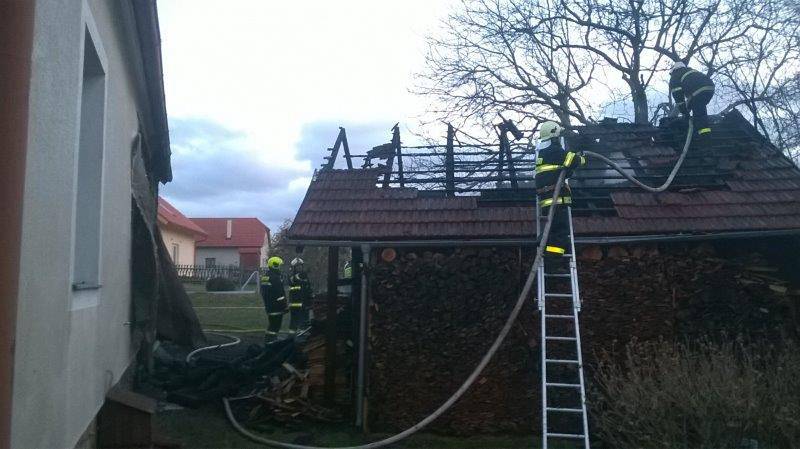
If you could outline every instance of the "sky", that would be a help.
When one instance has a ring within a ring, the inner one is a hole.
[[[401,2],[357,0],[286,2],[251,0],[158,0],[165,85],[172,151],[173,181],[163,186],[160,193],[188,217],[257,217],[275,231],[284,220],[293,218],[313,174],[336,139],[339,125],[346,127],[350,149],[357,153],[390,140],[390,128],[399,121],[405,144],[427,110],[426,99],[409,92],[414,83],[414,74],[423,68],[426,35],[436,31],[440,22],[455,4],[456,0],[405,0]]]

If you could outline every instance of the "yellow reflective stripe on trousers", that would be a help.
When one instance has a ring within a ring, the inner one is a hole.
[[[296,291],[301,290],[302,287],[298,286],[293,286],[288,289],[291,291]]]
[[[571,204],[571,197],[561,197],[559,198],[558,199],[557,204]],[[548,198],[544,200],[543,200],[539,203],[541,207],[545,207],[549,206],[553,204],[553,200],[552,198]]]
[[[540,173],[557,170],[563,168],[563,165],[547,164],[536,165],[535,171],[536,173]]]
[[[680,87],[676,87],[671,90],[672,93],[676,93],[682,91],[682,88]]]
[[[711,132],[711,128],[703,128],[698,131],[698,134],[703,135],[701,134],[706,134]]]
[[[283,315],[286,313],[284,312],[271,312],[273,313],[268,313],[269,316],[274,316]]]
[[[565,254],[565,249],[563,248],[548,245],[545,249],[548,252],[560,254]]]
[[[575,153],[573,152],[568,152],[565,157],[563,165],[569,167],[574,159],[575,155]]]
[[[292,308],[302,308],[303,306],[303,304],[301,303],[290,303],[289,307]]]

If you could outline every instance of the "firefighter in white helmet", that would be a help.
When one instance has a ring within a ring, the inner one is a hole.
[[[682,61],[675,61],[670,72],[669,88],[672,96],[676,102],[676,106],[682,115],[688,117],[690,110],[697,134],[702,137],[707,138],[712,131],[708,121],[707,106],[715,93],[715,86],[712,80],[706,74],[690,68]]]
[[[295,332],[304,328],[308,325],[309,315],[309,309],[311,308],[312,294],[312,289],[310,281],[306,272],[304,261],[300,257],[295,257],[291,262],[291,274],[289,282],[289,300],[290,322],[290,331]]]
[[[539,143],[537,150],[535,181],[539,200],[540,214],[546,217],[549,212],[549,208],[553,205],[553,190],[561,172],[566,170],[568,178],[576,168],[586,164],[586,159],[582,152],[569,149],[572,145],[580,147],[580,136],[574,133],[566,133],[563,127],[554,121],[543,122],[539,129]],[[560,257],[567,253],[569,242],[569,227],[567,206],[571,204],[572,200],[569,188],[565,183],[561,190],[560,196],[557,200],[559,206],[556,210],[544,254],[547,257]]]

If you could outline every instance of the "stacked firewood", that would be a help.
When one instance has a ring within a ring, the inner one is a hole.
[[[451,249],[436,251],[405,249],[391,262],[379,261],[372,273],[372,307],[370,315],[369,417],[373,430],[397,430],[424,418],[452,394],[468,376],[497,335],[521,289],[531,261],[530,251],[513,248]],[[783,279],[787,277],[755,251],[741,251],[738,255],[707,244],[675,245],[585,247],[579,253],[580,284],[584,307],[581,316],[584,354],[589,365],[600,352],[619,349],[632,340],[668,339],[742,335],[772,338],[797,331],[796,306],[798,293]],[[536,431],[540,405],[539,318],[534,303],[530,300],[497,356],[463,399],[432,426],[437,430],[456,434]]]
[[[332,422],[340,420],[341,416],[336,412],[316,404],[308,398],[311,386],[310,369],[299,370],[289,363],[283,363],[280,375],[276,374],[268,379],[267,386],[254,395],[261,402],[251,410],[251,418],[265,413],[272,419],[279,422],[289,422],[304,418],[320,421]]]

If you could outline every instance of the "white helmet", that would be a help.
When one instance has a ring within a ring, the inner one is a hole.
[[[553,121],[547,121],[542,124],[539,129],[539,140],[543,141],[558,137],[562,134],[563,128],[557,123]]]
[[[675,61],[674,60],[672,67],[670,71],[670,73],[680,68],[685,68],[686,66],[687,65],[683,62],[679,60]]]
[[[304,265],[304,261],[301,258],[297,257],[291,261],[291,267],[295,268],[297,267],[301,267]]]

